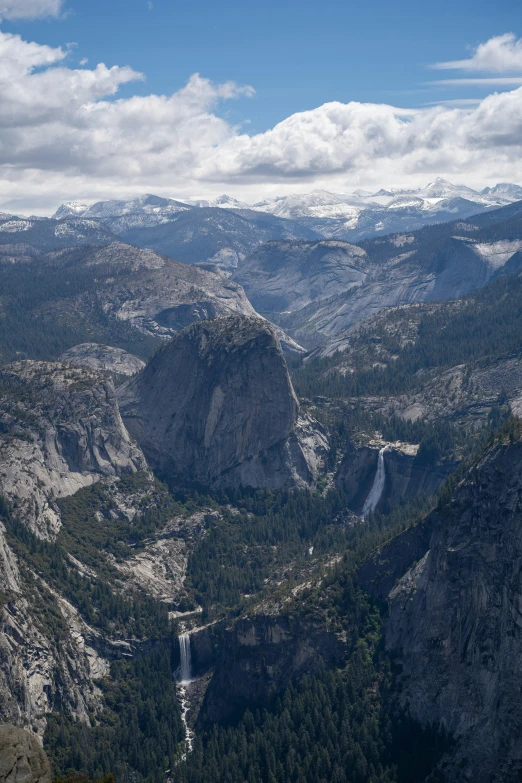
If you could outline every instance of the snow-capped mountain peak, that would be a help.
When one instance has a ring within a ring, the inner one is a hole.
[[[92,203],[88,203],[80,201],[70,201],[68,202],[64,202],[56,211],[52,217],[56,219],[61,219],[69,217],[78,217],[83,215],[88,210]]]
[[[482,195],[491,196],[498,196],[510,200],[522,200],[522,187],[518,185],[509,183],[498,183],[494,186],[484,188],[481,192]]]
[[[454,197],[466,198],[470,200],[476,200],[481,195],[475,190],[466,186],[455,185],[444,179],[439,177],[429,184],[425,188],[418,191],[418,196],[430,198],[456,198]]]
[[[307,193],[293,193],[272,197],[250,204],[225,194],[212,199],[189,199],[181,201],[151,194],[144,194],[128,200],[110,200],[89,204],[82,201],[65,202],[53,216],[63,221],[82,220],[96,221],[97,225],[135,244],[150,247],[175,258],[186,256],[185,244],[193,239],[196,244],[205,236],[212,235],[212,251],[194,250],[195,260],[225,266],[236,265],[244,251],[243,239],[250,249],[252,235],[259,236],[261,241],[286,237],[293,238],[338,240],[357,242],[368,237],[414,230],[432,224],[469,217],[522,199],[522,187],[505,182],[479,191],[465,185],[456,185],[438,176],[424,188],[406,189],[382,189],[372,194],[364,190],[348,193],[333,193],[319,188]],[[4,230],[21,230],[22,223],[9,224]],[[72,238],[71,228],[59,228],[60,233],[67,231]],[[245,227],[245,220],[253,220],[251,228]],[[238,243],[237,238],[240,234],[244,238]],[[206,214],[198,214],[203,207]],[[234,263],[223,260],[234,258]],[[157,226],[158,232],[150,231]],[[280,220],[269,219],[270,215]]]
[[[356,211],[351,204],[346,203],[346,199],[360,203],[360,210],[364,204],[358,197],[352,195],[345,197],[322,190],[315,190],[307,194],[291,194],[287,196],[270,199],[256,203],[251,207],[255,210],[268,212],[279,217],[293,219],[308,217],[322,218],[343,217],[352,218]]]
[[[185,202],[194,207],[207,208],[236,209],[251,209],[252,207],[246,203],[238,200],[226,194],[223,194],[214,199],[190,199]]]

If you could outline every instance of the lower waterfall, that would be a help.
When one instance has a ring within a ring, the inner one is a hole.
[[[181,704],[181,718],[185,732],[185,737],[184,748],[180,760],[182,761],[186,760],[188,754],[192,751],[193,747],[194,734],[189,725],[187,716],[190,708],[188,696],[188,689],[192,681],[191,676],[191,651],[190,636],[187,632],[179,635],[180,655],[180,665],[179,669],[178,694]]]
[[[191,680],[191,653],[190,636],[188,633],[184,633],[179,636],[180,652],[180,680],[182,684],[188,684]]]
[[[383,492],[386,478],[385,474],[384,453],[388,447],[386,446],[379,450],[377,469],[373,484],[363,506],[362,515],[365,516],[374,511],[378,504]]]

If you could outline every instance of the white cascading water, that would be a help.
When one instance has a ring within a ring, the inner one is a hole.
[[[179,681],[178,686],[178,693],[181,704],[181,717],[185,732],[185,745],[184,750],[181,756],[182,761],[186,760],[188,754],[192,751],[194,735],[188,724],[187,716],[189,711],[190,706],[187,691],[188,687],[191,683],[191,650],[190,635],[187,633],[183,633],[179,636],[180,654]]]
[[[188,633],[184,633],[179,636],[180,652],[180,680],[182,684],[188,684],[191,680],[191,653],[190,636]]]
[[[384,489],[386,475],[385,473],[384,453],[388,447],[384,447],[379,450],[377,469],[373,484],[364,504],[362,512],[363,517],[374,511],[378,504]]]

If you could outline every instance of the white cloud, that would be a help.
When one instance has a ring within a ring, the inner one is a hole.
[[[457,107],[476,106],[481,103],[481,99],[475,98],[458,98],[454,99],[450,99],[439,101],[426,102],[424,105],[427,106],[444,106]]]
[[[522,84],[522,76],[518,76],[516,77],[500,77],[458,78],[442,80],[436,80],[429,83],[433,85],[446,86],[514,86]]]
[[[85,124],[84,116],[94,102],[116,93],[121,84],[144,77],[129,67],[108,67],[99,63],[94,70],[76,70],[68,68],[61,64],[69,53],[62,48],[54,48],[22,40],[19,35],[0,33],[0,137],[0,162],[7,163],[10,155],[22,154],[25,146],[32,147],[31,137],[39,136],[53,142],[55,132],[60,137],[63,133]]]
[[[24,41],[18,36],[0,32],[0,190],[5,210],[47,212],[66,199],[119,197],[142,191],[182,197],[219,193],[226,189],[241,198],[252,201],[277,192],[323,187],[342,190],[356,187],[425,185],[425,179],[438,175],[477,185],[504,180],[522,182],[522,88],[485,98],[477,105],[449,105],[407,110],[384,104],[330,103],[291,116],[264,133],[249,135],[219,115],[220,102],[253,94],[253,89],[233,83],[216,84],[195,74],[183,88],[171,95],[116,96],[121,85],[144,78],[130,67],[98,65],[94,69],[66,67],[67,50]]]
[[[5,19],[11,20],[14,19],[31,19],[52,16],[58,16],[63,6],[63,0],[0,0],[0,20]]]
[[[522,177],[522,166],[519,161],[522,150],[522,88],[513,92],[489,96],[473,110],[448,107],[438,107],[407,111],[384,105],[352,103],[328,103],[314,110],[293,115],[270,131],[250,138],[243,136],[228,142],[217,163],[216,174],[220,171],[237,176],[279,179],[344,174],[360,181],[369,173],[385,181],[415,177],[419,174],[456,173],[460,176],[473,175],[504,164],[508,158],[511,162],[511,175]]]
[[[462,60],[443,62],[431,66],[436,69],[479,71],[494,73],[507,73],[515,71],[522,71],[522,39],[517,39],[514,33],[508,33],[496,36],[477,46],[470,58]]]

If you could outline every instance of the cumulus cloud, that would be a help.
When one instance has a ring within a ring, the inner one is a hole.
[[[0,161],[5,163],[11,153],[15,157],[27,144],[31,145],[30,137],[43,131],[52,140],[53,131],[71,129],[80,124],[83,116],[96,101],[116,93],[120,86],[130,81],[143,79],[143,75],[128,67],[108,67],[99,63],[94,70],[76,70],[68,68],[61,64],[69,53],[61,47],[56,48],[25,41],[18,35],[0,32],[0,103],[2,107],[0,114]]]
[[[137,95],[127,98],[117,97],[120,86],[144,77],[130,67],[99,64],[93,69],[67,67],[67,48],[50,47],[22,40],[18,35],[0,33],[0,188],[4,210],[45,212],[68,198],[108,198],[146,191],[179,197],[215,193],[227,188],[239,197],[254,200],[275,192],[316,187],[339,189],[362,186],[419,185],[436,174],[478,185],[499,180],[522,180],[522,88],[488,97],[476,105],[444,105],[407,110],[384,104],[332,102],[291,116],[264,133],[250,135],[220,115],[220,104],[231,99],[252,96],[254,89],[231,82],[217,84],[195,73],[183,88],[170,95]]]
[[[522,72],[522,39],[517,39],[514,33],[508,33],[496,36],[477,46],[470,58],[461,60],[436,63],[432,68],[444,70],[463,70],[476,72],[507,73],[515,71]]]
[[[267,178],[303,177],[344,174],[360,181],[365,172],[380,172],[383,181],[392,175],[401,179],[421,173],[454,172],[462,176],[479,171],[484,172],[489,165],[499,165],[508,158],[512,164],[511,173],[521,177],[522,167],[518,161],[522,150],[522,88],[512,92],[489,96],[472,110],[444,106],[406,111],[388,105],[328,103],[314,110],[293,115],[270,131],[253,137],[240,136],[228,141],[215,163],[217,173],[239,176]]]
[[[63,0],[0,0],[0,20],[5,19],[9,20],[20,19],[31,19],[52,16],[58,16],[63,6]]]

